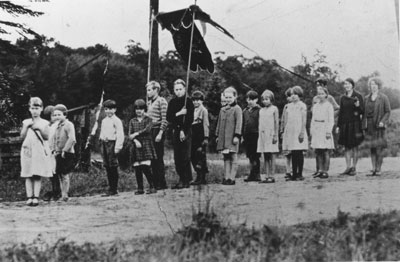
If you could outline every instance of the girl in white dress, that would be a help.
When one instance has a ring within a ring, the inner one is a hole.
[[[259,111],[259,134],[257,148],[257,153],[263,153],[264,157],[264,164],[267,175],[266,179],[261,183],[272,183],[276,181],[273,177],[275,170],[275,157],[279,150],[278,144],[279,122],[279,112],[277,107],[272,104],[274,100],[274,94],[270,90],[266,90],[261,94],[262,103],[264,107]]]
[[[26,183],[27,205],[32,206],[37,206],[39,203],[38,199],[40,194],[41,186],[41,177],[52,177],[51,154],[48,143],[49,127],[49,122],[41,118],[40,115],[43,109],[43,103],[41,99],[37,97],[32,97],[29,102],[29,108],[32,118],[24,120],[21,132],[21,136],[24,140],[22,145],[21,154],[21,177],[26,178]]]
[[[303,95],[303,91],[300,86],[296,86],[292,88],[292,94],[291,98],[292,102],[287,105],[286,114],[287,119],[285,128],[284,137],[287,142],[287,149],[291,151],[292,159],[292,176],[287,180],[292,180],[296,181],[300,180],[304,180],[302,173],[304,164],[304,158],[303,151],[308,150],[308,138],[306,130],[306,126],[307,110],[306,106],[300,99]]]
[[[315,149],[317,165],[319,168],[318,173],[313,177],[328,178],[328,174],[330,159],[329,151],[334,148],[334,143],[332,133],[334,122],[334,112],[332,104],[327,100],[328,92],[326,88],[318,88],[318,92],[317,94],[319,102],[314,105],[312,111],[312,116],[310,129],[311,139],[311,147]]]

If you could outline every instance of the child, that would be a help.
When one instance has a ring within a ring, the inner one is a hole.
[[[143,99],[139,99],[134,102],[136,117],[130,120],[129,127],[129,139],[133,140],[134,144],[133,151],[133,155],[134,161],[133,165],[135,169],[135,173],[137,181],[138,189],[135,193],[137,195],[144,193],[143,186],[143,172],[147,179],[149,186],[149,190],[145,193],[150,194],[157,192],[154,183],[153,174],[151,168],[151,161],[156,158],[156,152],[153,143],[151,133],[152,123],[152,119],[144,114],[145,113],[146,105],[145,101]]]
[[[257,146],[257,152],[264,154],[264,164],[267,175],[266,179],[261,183],[273,183],[276,181],[273,177],[275,170],[275,154],[279,152],[278,142],[279,122],[279,112],[277,107],[273,105],[274,97],[273,93],[269,90],[265,90],[262,95],[262,102],[264,107],[260,109],[259,116],[259,136]]]
[[[191,127],[193,122],[194,112],[194,106],[191,99],[186,97],[186,85],[184,81],[179,79],[174,82],[174,92],[176,96],[169,103],[167,111],[167,120],[172,124],[173,130],[173,137],[174,159],[176,170],[179,176],[179,182],[171,188],[176,189],[189,188],[192,177],[191,162],[190,164],[191,154],[191,146],[192,132]]]
[[[237,97],[237,91],[233,87],[229,87],[224,90],[224,94],[227,104],[225,107],[221,108],[219,115],[216,129],[217,145],[217,150],[223,154],[224,162],[224,178],[222,182],[223,185],[235,185],[235,178],[237,171],[237,154],[239,150],[239,143],[241,135],[242,123],[242,112],[241,108],[237,105],[236,101]]]
[[[288,103],[284,106],[281,118],[280,131],[282,138],[282,153],[285,157],[285,166],[286,172],[285,179],[290,180],[291,178],[291,168],[292,170],[291,163],[291,153],[288,149],[287,141],[285,136],[287,121],[287,108],[288,104],[292,102],[291,95],[292,97],[292,89],[290,88],[285,91],[285,95]]]
[[[56,173],[56,159],[54,154],[51,154],[51,158],[50,156],[51,161],[52,175],[54,175],[50,178],[52,186],[52,190],[48,192],[43,196],[43,200],[48,201],[52,200],[57,201],[61,196],[60,182],[59,178]],[[45,107],[43,112],[45,119],[50,121],[49,132],[49,137],[48,141],[50,142],[50,150],[51,148],[51,142],[55,133],[55,131],[58,125],[58,121],[55,117],[53,113],[54,113],[54,106],[50,105]]]
[[[49,122],[41,118],[40,115],[43,109],[43,103],[41,99],[37,97],[32,97],[29,102],[29,110],[32,118],[24,120],[21,132],[21,137],[24,139],[21,150],[21,177],[25,178],[26,193],[28,199],[26,203],[29,206],[37,206],[39,203],[38,199],[40,194],[41,186],[41,177],[52,177],[51,162],[50,156],[51,152],[48,145],[49,126]]]
[[[159,95],[160,90],[161,86],[158,82],[154,81],[150,81],[146,86],[148,100],[147,115],[152,119],[153,125],[152,123],[151,133],[155,150],[157,157],[151,161],[151,165],[154,181],[155,186],[157,190],[166,189],[167,187],[165,176],[164,155],[164,144],[165,136],[164,134],[166,130],[168,122],[167,123],[166,116],[167,108],[168,104],[165,98]]]
[[[303,95],[303,91],[300,86],[296,86],[292,88],[292,97],[291,95],[292,102],[288,104],[286,112],[287,119],[284,136],[284,139],[286,139],[288,148],[291,152],[292,158],[292,175],[291,180],[295,181],[298,180],[304,180],[302,174],[304,162],[304,158],[303,151],[308,149],[308,138],[306,130],[306,124],[307,110],[306,106],[300,99]]]
[[[117,155],[121,150],[123,146],[124,138],[124,134],[122,121],[115,115],[116,109],[116,102],[113,100],[106,100],[103,104],[106,116],[102,121],[100,134],[101,148],[103,160],[103,163],[106,169],[109,186],[109,191],[102,196],[110,196],[117,195],[118,181],[119,176],[118,171],[118,162]]]
[[[326,88],[320,88],[317,93],[319,102],[314,105],[312,111],[312,117],[310,129],[311,139],[311,147],[315,149],[317,165],[319,168],[318,173],[314,177],[324,178],[328,178],[329,162],[330,162],[329,149],[334,149],[334,144],[332,134],[332,130],[334,123],[334,114],[333,107],[327,99],[328,95],[328,92]]]
[[[206,180],[205,177],[208,172],[207,162],[206,155],[206,148],[208,144],[209,132],[209,126],[208,111],[203,105],[204,98],[204,94],[200,91],[195,91],[192,95],[192,99],[194,106],[194,120],[192,124],[192,135],[191,156],[191,160],[193,167],[197,174],[196,180],[192,182],[191,185],[195,185],[206,184]]]
[[[67,110],[66,106],[62,104],[59,104],[54,107],[54,113],[53,111],[54,118],[58,120],[58,124],[55,131],[51,144],[52,151],[56,158],[56,176],[59,178],[61,191],[61,196],[63,201],[68,201],[68,195],[70,184],[70,177],[69,173],[73,171],[74,165],[74,146],[76,142],[75,133],[75,128],[72,122],[71,122],[66,118],[67,114]]]
[[[249,160],[251,168],[249,176],[244,180],[245,182],[256,181],[260,181],[260,155],[257,151],[258,132],[259,118],[259,114],[260,106],[257,104],[258,100],[258,93],[252,90],[246,93],[246,100],[248,105],[243,111],[243,126],[242,130],[243,138],[243,143],[245,147],[246,151],[246,155]]]

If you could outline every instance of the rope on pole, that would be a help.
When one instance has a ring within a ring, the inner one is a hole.
[[[186,85],[185,89],[186,89],[185,95],[184,108],[186,108],[188,94],[189,80],[190,70],[191,58],[193,42],[193,38],[195,22],[195,11],[193,11],[192,18],[192,24],[190,41],[189,54],[188,59],[187,72],[186,81]],[[196,1],[195,4],[196,6]]]

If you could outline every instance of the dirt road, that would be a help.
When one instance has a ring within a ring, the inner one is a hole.
[[[301,182],[285,182],[282,174],[277,175],[277,182],[273,184],[246,183],[238,178],[236,186],[225,186],[217,184],[210,185],[200,192],[191,188],[178,191],[170,190],[161,191],[153,195],[135,196],[133,192],[125,192],[116,197],[105,198],[100,196],[73,198],[68,202],[43,202],[36,208],[26,207],[24,202],[0,203],[0,245],[10,245],[16,243],[28,243],[39,240],[50,244],[61,238],[79,243],[88,242],[105,242],[115,240],[116,238],[127,239],[150,235],[164,235],[171,234],[190,222],[193,209],[205,208],[208,199],[214,211],[222,217],[223,221],[232,225],[246,222],[247,225],[258,227],[264,224],[273,225],[287,225],[334,217],[338,209],[353,214],[400,209],[400,158],[385,158],[384,171],[381,177],[366,177],[371,165],[369,159],[361,159],[359,166],[359,174],[354,177],[339,177],[338,173],[344,170],[344,159],[331,159],[331,178],[324,180],[311,179],[310,175],[315,165],[314,159],[307,159],[305,165],[306,180]]]

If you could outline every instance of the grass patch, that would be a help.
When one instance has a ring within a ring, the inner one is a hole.
[[[0,250],[0,261],[7,261],[153,261],[325,261],[400,260],[400,213],[395,211],[387,213],[375,213],[352,217],[345,213],[339,211],[335,219],[297,225],[288,227],[274,228],[266,226],[260,229],[249,228],[244,225],[233,227],[224,226],[214,213],[198,213],[194,215],[192,224],[172,236],[160,237],[148,237],[126,241],[117,240],[111,243],[103,243],[99,244],[87,243],[81,245],[61,239],[55,244],[51,246],[39,240],[29,245],[20,244]]]

